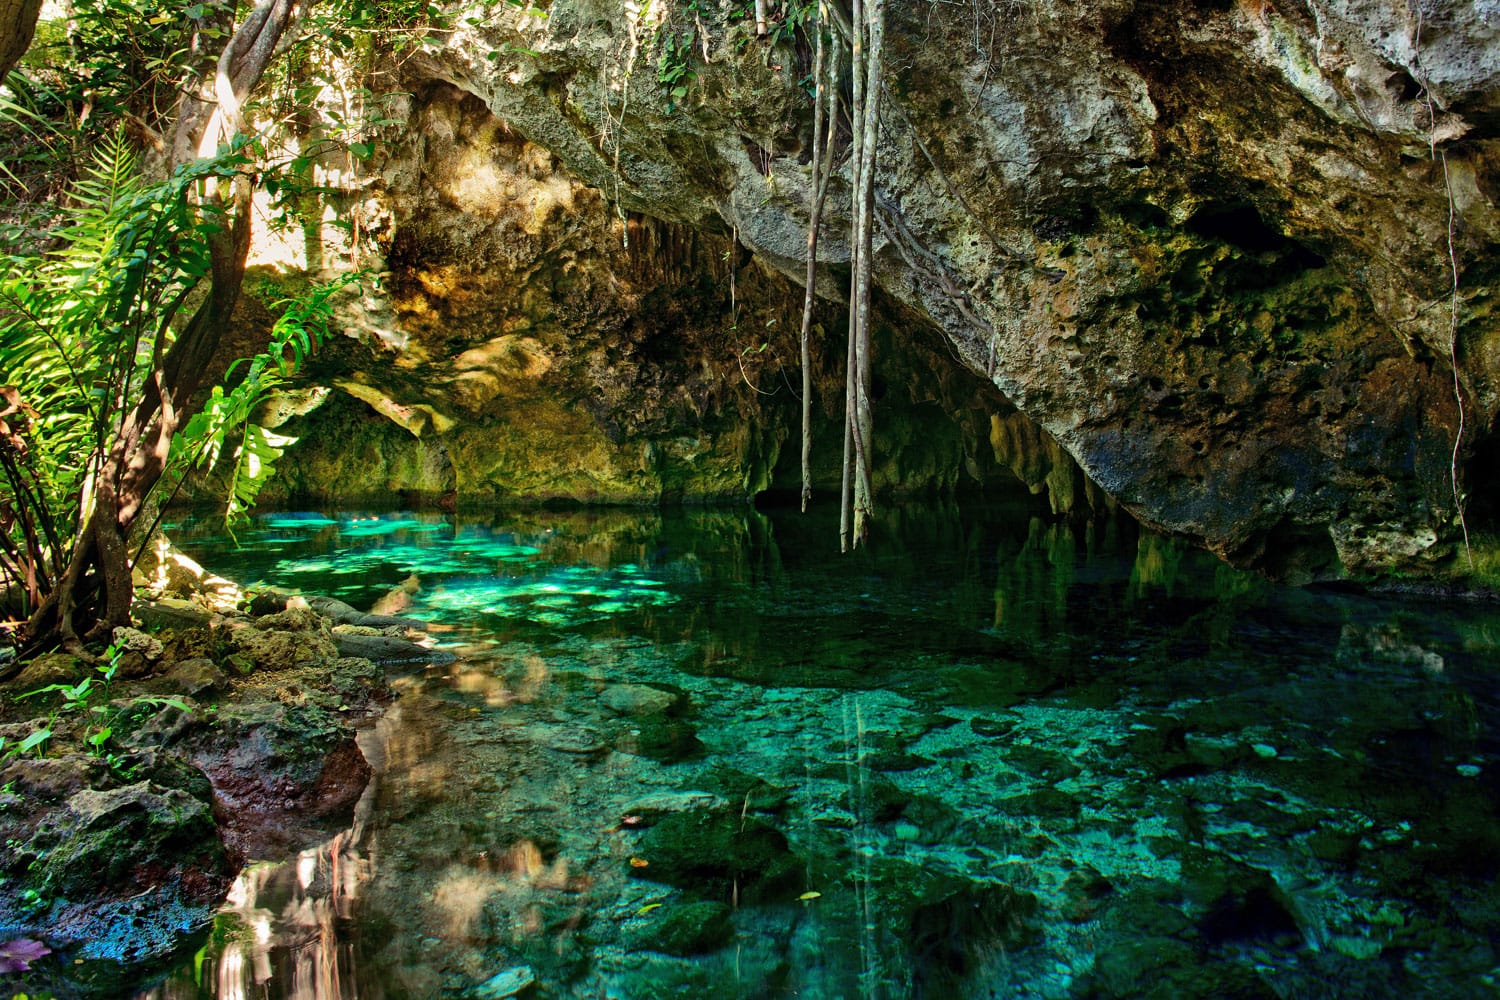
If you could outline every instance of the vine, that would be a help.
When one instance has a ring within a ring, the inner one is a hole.
[[[1432,162],[1441,166],[1447,213],[1446,248],[1451,281],[1448,313],[1449,357],[1453,380],[1453,392],[1459,420],[1450,457],[1450,484],[1457,517],[1463,536],[1465,553],[1470,570],[1474,570],[1475,564],[1466,517],[1466,504],[1459,487],[1458,461],[1466,428],[1466,409],[1463,396],[1458,354],[1460,292],[1460,274],[1457,261],[1455,233],[1457,220],[1456,206],[1446,151],[1437,149],[1437,110],[1430,83],[1421,61],[1421,51],[1424,20],[1421,7],[1417,5],[1415,34],[1413,41],[1413,67],[1422,89],[1422,96],[1427,112],[1429,154]]]

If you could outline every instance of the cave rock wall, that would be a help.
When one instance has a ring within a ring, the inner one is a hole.
[[[296,438],[263,500],[334,503],[550,501],[641,504],[683,501],[743,501],[771,490],[794,496],[799,487],[801,287],[754,258],[731,234],[618,211],[602,191],[569,174],[553,153],[519,135],[471,93],[444,81],[417,81],[400,108],[405,125],[389,144],[362,222],[385,270],[344,313],[345,332],[320,351],[308,374],[316,386],[282,394],[259,417],[280,433]],[[1084,511],[1109,506],[1050,437],[1021,416],[993,385],[959,365],[933,326],[897,302],[885,304],[876,323],[882,415],[874,476],[880,493],[944,493],[1018,479],[1055,509]],[[813,337],[813,476],[818,502],[836,502],[842,441],[844,311],[835,303],[819,303]],[[997,420],[1013,430],[999,437],[991,430]]]
[[[936,4],[893,1],[889,9],[875,260],[878,287],[897,313],[942,332],[946,355],[996,388],[1080,464],[1090,480],[1147,522],[1194,538],[1233,561],[1292,578],[1431,569],[1452,556],[1459,495],[1488,486],[1469,456],[1485,451],[1496,407],[1497,164],[1500,151],[1500,12],[1493,0],[1074,0]],[[811,120],[806,39],[792,25],[804,6],[777,6],[774,37],[757,39],[741,2],[559,0],[456,20],[441,49],[405,60],[401,85],[415,94],[439,84],[478,102],[497,124],[554,156],[611,208],[693,228],[705,240],[731,235],[768,267],[798,277],[804,256]],[[847,189],[839,177],[820,250],[831,296],[846,258]],[[434,267],[462,249],[397,235],[395,253],[427,254]],[[775,457],[745,453],[744,490],[763,484]],[[543,363],[517,329],[515,365]],[[726,338],[722,357],[731,366],[749,340]]]

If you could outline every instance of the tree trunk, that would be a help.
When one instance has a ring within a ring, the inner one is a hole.
[[[0,83],[4,80],[30,46],[42,6],[42,0],[0,0]]]
[[[211,257],[209,294],[168,349],[160,338],[154,346],[152,366],[134,407],[126,410],[96,477],[90,511],[64,577],[32,617],[29,653],[58,644],[79,653],[83,644],[109,636],[115,626],[129,624],[132,596],[130,533],[164,471],[173,437],[191,415],[191,402],[234,312],[242,287],[250,243],[252,183],[243,171],[232,179],[227,196],[211,189],[204,200],[223,215],[223,222],[207,236]],[[205,52],[198,86],[184,91],[172,148],[176,164],[213,154],[241,130],[240,106],[264,73],[296,11],[294,0],[267,0],[250,13],[216,59]]]

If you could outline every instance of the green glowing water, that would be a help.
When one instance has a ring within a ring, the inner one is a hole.
[[[1497,995],[1500,750],[1500,611],[1267,586],[1174,543],[1116,525],[1052,524],[1014,508],[891,510],[867,550],[840,557],[830,520],[739,511],[468,515],[274,515],[241,534],[242,551],[186,532],[187,548],[213,569],[429,620],[459,661],[399,680],[401,698],[363,745],[378,773],[353,830],[334,844],[249,870],[200,963],[186,965],[157,995],[263,996],[844,997],[1469,997]]]

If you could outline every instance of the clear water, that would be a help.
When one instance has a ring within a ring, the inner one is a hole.
[[[1453,997],[1499,996],[1500,795],[1500,609],[1271,587],[1131,526],[1048,523],[1016,506],[888,511],[868,549],[841,557],[827,517],[747,511],[274,515],[240,534],[241,547],[187,530],[184,547],[216,571],[427,619],[458,662],[395,678],[401,697],[362,744],[378,773],[349,831],[292,859],[269,859],[244,873],[205,948],[151,995],[243,997]]]

